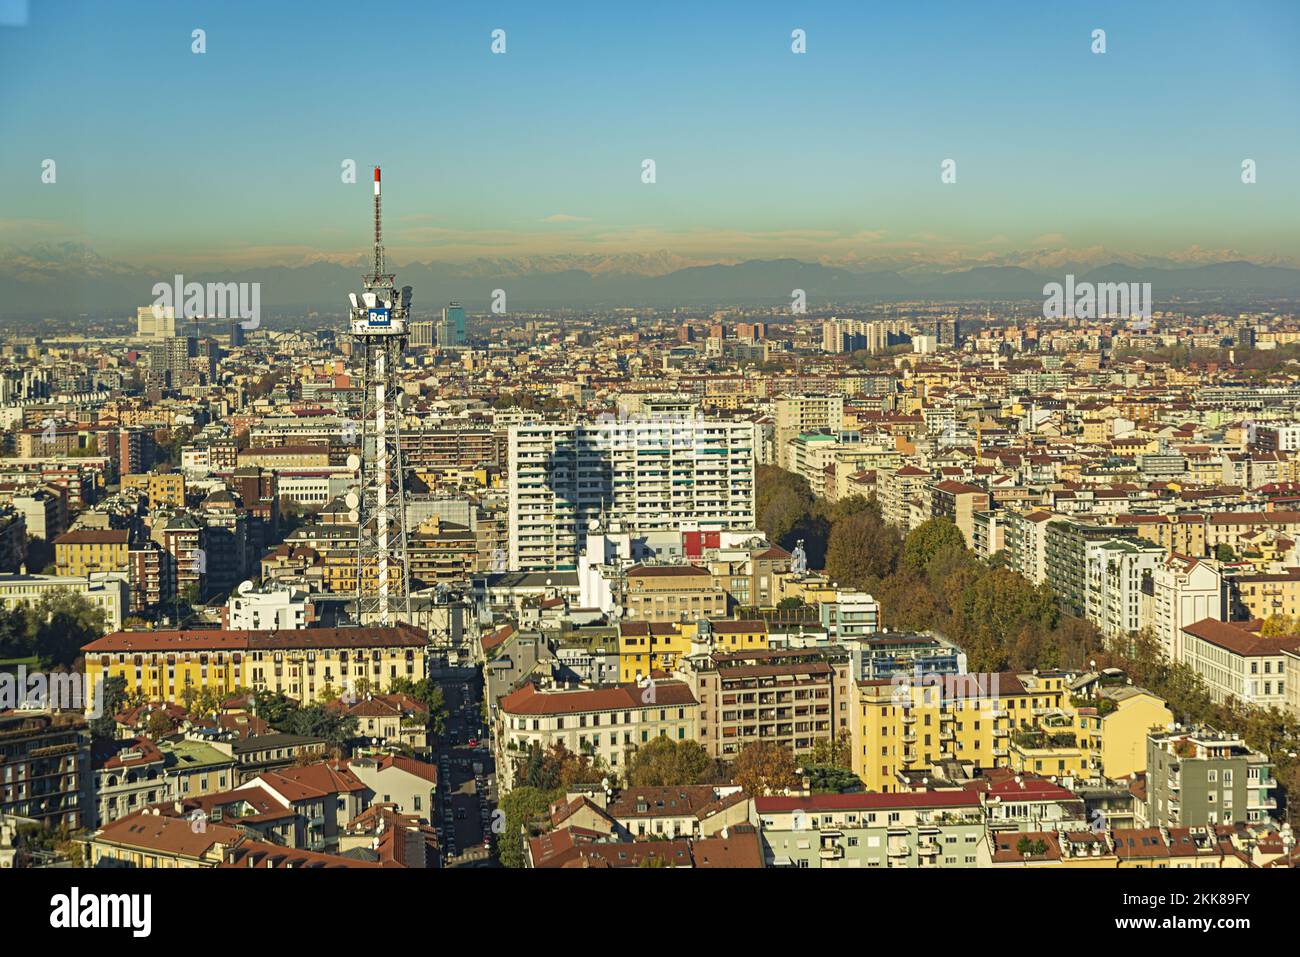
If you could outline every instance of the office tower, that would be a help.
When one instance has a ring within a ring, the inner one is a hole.
[[[443,348],[456,348],[466,345],[466,331],[464,309],[458,302],[452,302],[442,308],[442,314],[438,324],[437,333],[438,347]]]
[[[535,423],[511,426],[508,442],[510,559],[511,569],[574,569],[588,528],[602,520],[632,534],[676,530],[688,522],[721,529],[746,529],[754,527],[755,424],[747,422],[714,421],[673,416],[648,416],[616,421],[576,424]]]

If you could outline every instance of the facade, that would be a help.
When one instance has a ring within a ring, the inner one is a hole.
[[[876,633],[880,626],[880,603],[869,594],[862,592],[837,591],[834,601],[820,603],[818,607],[819,621],[831,640],[841,642],[851,639],[860,639]]]
[[[227,627],[232,630],[286,630],[307,628],[314,618],[314,609],[307,593],[282,585],[239,591],[227,601]]]
[[[989,858],[984,847],[985,815],[979,793],[971,789],[936,792],[835,794],[757,797],[753,801],[753,821],[760,830],[766,867],[829,868],[962,868],[986,866]]]
[[[1156,566],[1151,577],[1153,603],[1152,626],[1166,656],[1172,661],[1182,661],[1182,628],[1205,619],[1222,619],[1224,615],[1223,580],[1220,571],[1214,564],[1174,552]]]
[[[725,530],[754,528],[755,427],[753,423],[651,416],[640,419],[565,425],[538,423],[510,427],[508,448],[510,569],[574,569],[581,544],[593,522],[602,520],[634,535],[693,527]]]
[[[420,680],[426,676],[426,636],[409,625],[390,627],[314,628],[285,631],[160,631],[111,633],[84,646],[86,672],[93,688],[110,675],[125,678],[128,694],[140,693],[146,700],[185,703],[186,696],[207,689],[226,696],[242,689],[283,693],[298,700],[314,701],[346,689],[386,691],[394,678]]]
[[[949,480],[928,485],[932,517],[945,518],[954,523],[961,531],[968,548],[975,549],[975,514],[990,509],[990,494],[983,488],[966,483]]]
[[[69,577],[87,577],[94,572],[124,572],[128,569],[129,531],[112,529],[98,530],[87,529],[66,532],[54,540],[56,571],[58,575]]]
[[[785,745],[796,755],[810,753],[819,741],[827,742],[848,732],[848,704],[852,665],[848,653],[838,650],[771,650],[691,654],[680,660],[675,676],[686,682],[699,703],[699,741],[714,758],[733,759],[745,745],[758,741],[771,741]]]
[[[1089,542],[1085,547],[1087,570],[1086,610],[1088,619],[1094,623],[1108,640],[1130,637],[1143,627],[1143,594],[1150,591],[1155,570],[1165,563],[1166,551],[1161,547],[1136,540],[1114,539],[1106,541]]]
[[[727,594],[707,569],[693,565],[638,565],[628,570],[626,577],[626,616],[635,620],[660,623],[693,622],[703,618],[722,618],[727,614],[728,606]]]
[[[1277,812],[1276,781],[1267,757],[1249,748],[1239,736],[1220,733],[1208,728],[1191,731],[1163,731],[1149,735],[1147,770],[1148,822],[1157,827],[1193,827],[1241,822],[1254,823],[1266,820]]]
[[[91,757],[88,725],[81,715],[71,712],[9,711],[0,714],[0,813],[33,819],[48,827],[64,826],[76,830],[90,825],[94,814],[90,801]]]
[[[795,436],[822,431],[837,433],[844,427],[844,396],[837,394],[800,394],[778,397],[775,402],[775,446],[778,466],[791,470],[789,443]]]
[[[12,575],[0,574],[0,606],[12,608],[20,604],[32,606],[40,602],[43,598],[62,593],[78,595],[103,612],[105,627],[113,631],[120,628],[127,609],[129,589],[125,576],[102,575],[94,579],[56,575]]]
[[[531,682],[498,700],[498,725],[494,737],[498,751],[498,777],[503,791],[514,786],[515,765],[534,745],[545,751],[558,742],[571,752],[603,761],[609,768],[622,768],[628,752],[663,735],[674,741],[696,740],[700,706],[688,685],[680,681],[656,681],[643,687],[635,684],[596,689],[562,690],[541,690]]]
[[[1045,579],[1055,593],[1063,609],[1078,617],[1087,617],[1089,583],[1088,572],[1088,544],[1134,535],[1135,529],[1086,522],[1068,518],[1060,518],[1047,523],[1044,538]]]
[[[1181,661],[1191,667],[1203,680],[1213,700],[1217,703],[1233,700],[1261,708],[1286,708],[1288,677],[1286,666],[1288,654],[1300,650],[1300,637],[1264,638],[1257,633],[1261,622],[1224,622],[1206,619],[1182,628]]]

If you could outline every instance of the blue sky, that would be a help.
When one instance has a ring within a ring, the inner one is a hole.
[[[1300,3],[730,3],[384,4],[368,18],[366,4],[28,0],[26,24],[0,30],[0,248],[73,241],[112,259],[158,265],[288,263],[363,253],[368,231],[368,166],[384,166],[388,243],[394,260],[661,251],[689,259],[793,257],[955,265],[1057,256],[1300,259]],[[1258,162],[1258,184],[1240,184],[1242,159]],[[357,186],[339,181],[344,158],[358,162]],[[956,159],[957,184],[940,183],[939,163]],[[507,31],[507,54],[489,52],[494,28]],[[789,50],[793,28],[807,31],[807,54]],[[657,184],[640,182],[644,158],[657,162]],[[57,162],[57,183],[39,182],[46,157]],[[1089,50],[1094,28],[1106,30],[1107,53]],[[206,30],[207,53],[191,53],[193,29]]]

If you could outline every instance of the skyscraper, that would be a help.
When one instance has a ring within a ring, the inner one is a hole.
[[[466,333],[464,309],[459,303],[453,301],[443,308],[441,318],[438,323],[437,332],[437,345],[442,348],[456,348],[466,345]]]

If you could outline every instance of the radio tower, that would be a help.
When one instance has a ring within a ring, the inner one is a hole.
[[[359,489],[348,494],[347,504],[358,527],[355,615],[357,624],[391,625],[398,621],[411,622],[403,461],[400,438],[400,418],[405,396],[395,377],[407,340],[407,323],[412,291],[409,285],[396,292],[393,274],[387,273],[382,242],[380,167],[374,167],[374,254],[372,273],[363,277],[364,293],[350,293],[350,330],[363,352],[360,454],[349,457],[349,466],[360,471]]]

